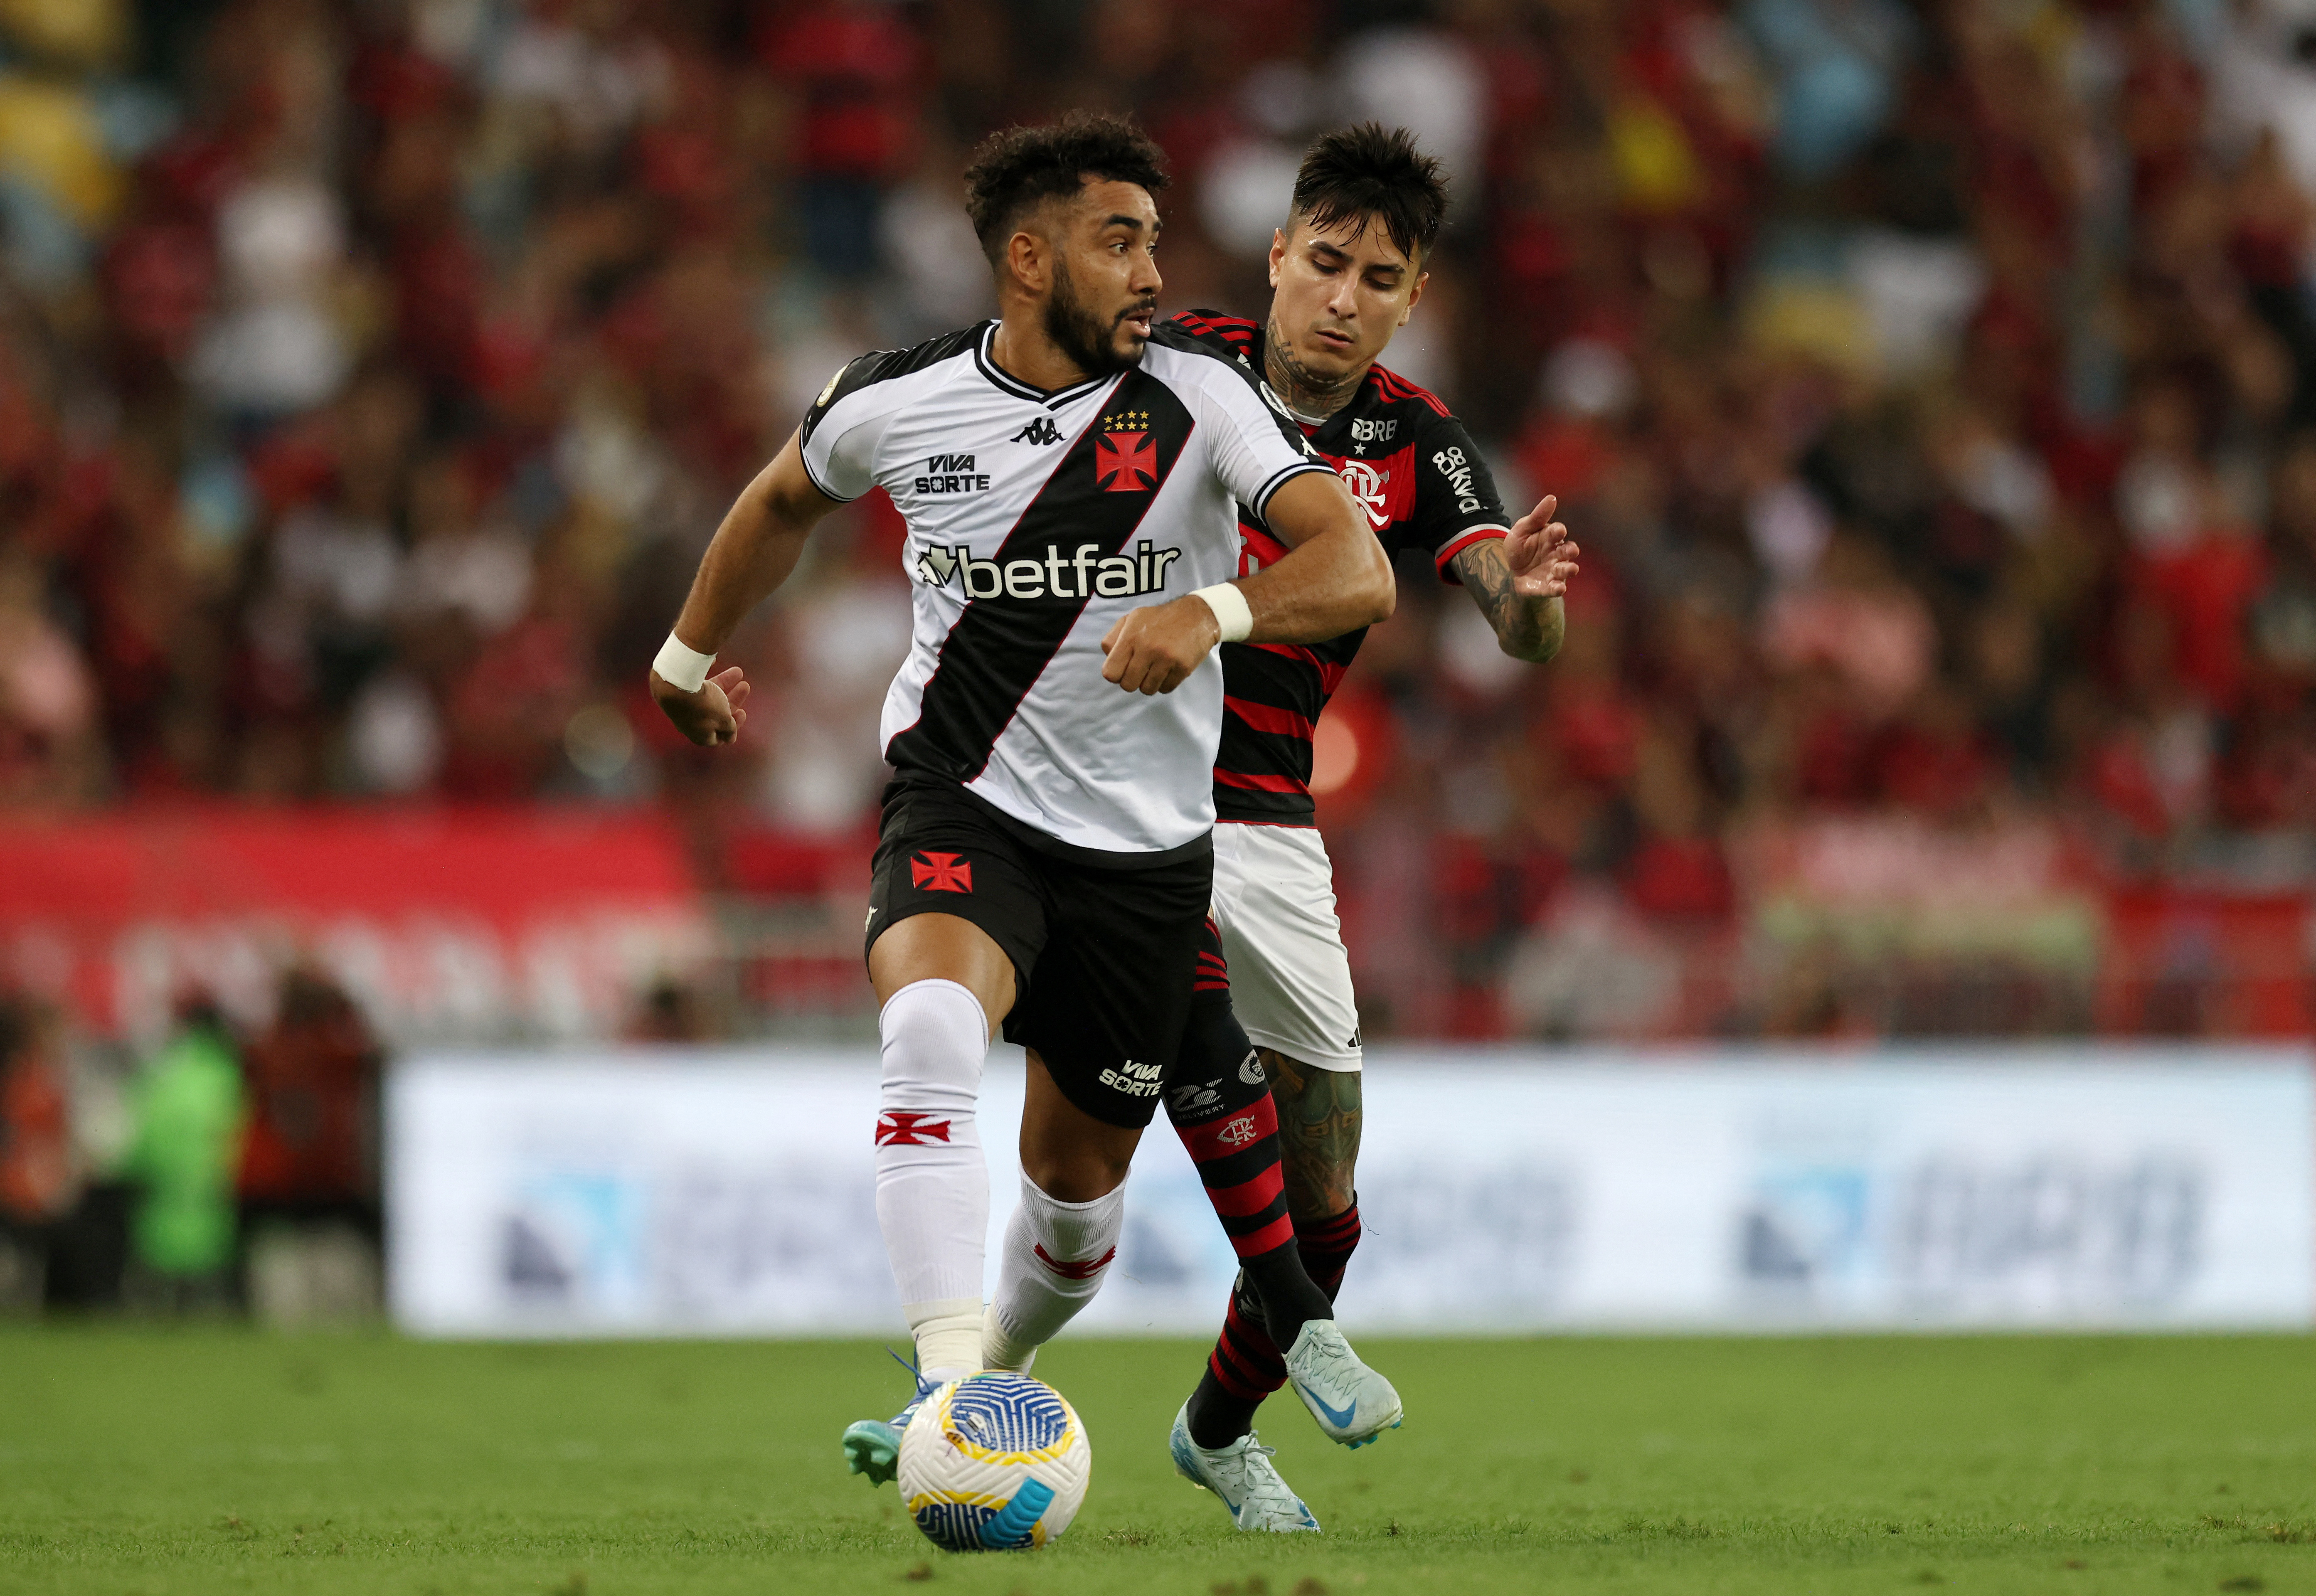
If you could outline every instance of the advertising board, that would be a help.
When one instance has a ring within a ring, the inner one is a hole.
[[[1370,1053],[1359,1191],[1367,1234],[1344,1289],[1343,1316],[1360,1329],[1407,1331],[2306,1327],[2316,1315],[2316,1081],[2304,1053],[2283,1048],[2084,1048],[1819,1053],[1749,1050],[1679,1054],[1377,1049]],[[395,1315],[414,1333],[450,1336],[903,1333],[872,1201],[876,1055],[855,1048],[738,1054],[431,1055],[399,1065],[388,1091],[389,1266]],[[1234,1264],[1188,1160],[1161,1119],[1136,1159],[1118,1262],[1077,1329],[1112,1333],[1198,1333],[1215,1327]],[[1019,1052],[993,1050],[981,1113],[992,1181],[991,1265],[1018,1187]]]

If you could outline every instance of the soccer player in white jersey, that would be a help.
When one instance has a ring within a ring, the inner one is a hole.
[[[1212,896],[1212,766],[1223,713],[1218,642],[1313,642],[1387,616],[1394,595],[1388,565],[1341,485],[1252,372],[1155,319],[1162,153],[1127,121],[1077,114],[1056,125],[999,133],[976,151],[966,201],[998,287],[999,320],[846,365],[720,525],[651,680],[656,701],[695,743],[725,745],[739,734],[749,689],[737,667],[708,672],[744,614],[789,575],[812,525],[833,508],[881,485],[907,520],[913,644],[886,699],[880,734],[891,766],[866,927],[867,961],[881,1005],[882,1108],[875,1129],[877,1214],[918,1353],[920,1393],[982,1366],[987,1180],[974,1116],[983,1061],[995,1028],[1029,1050],[1019,1235],[1028,1263],[1002,1278],[1000,1342],[1034,1347],[1089,1297],[1116,1247],[1127,1164],[1180,1050]],[[1259,1284],[1266,1310],[1296,1327],[1287,1360],[1328,1434],[1358,1445],[1400,1417],[1396,1393],[1356,1359],[1282,1230]],[[912,1404],[892,1421],[856,1423],[844,1439],[855,1471],[888,1479]],[[1238,504],[1254,506],[1291,551],[1260,573],[1238,578]]]
[[[1440,171],[1406,133],[1368,124],[1325,136],[1308,151],[1269,258],[1274,298],[1263,324],[1197,311],[1173,319],[1260,372],[1297,417],[1310,443],[1342,474],[1379,546],[1394,554],[1419,550],[1473,595],[1509,655],[1539,664],[1554,657],[1564,631],[1563,600],[1579,556],[1549,497],[1516,522],[1505,512],[1477,446],[1441,401],[1377,363],[1420,300],[1447,199]],[[1251,641],[1225,646],[1225,729],[1216,767],[1216,910],[1234,1008],[1269,1074],[1285,1156],[1286,1199],[1306,1270],[1332,1297],[1361,1230],[1353,1178],[1360,1132],[1362,1043],[1327,856],[1309,791],[1314,728],[1364,635],[1361,628],[1314,646]],[[1264,1396],[1291,1378],[1267,1328],[1260,1297],[1242,1279],[1204,1377],[1175,1423],[1170,1444],[1179,1472],[1220,1494],[1242,1529],[1305,1530],[1319,1527],[1257,1441],[1252,1421]],[[1201,1083],[1229,1075],[1237,1044],[1224,1040],[1170,1085],[1169,1109],[1180,1121]],[[1260,568],[1286,550],[1258,505],[1243,512],[1247,569]]]

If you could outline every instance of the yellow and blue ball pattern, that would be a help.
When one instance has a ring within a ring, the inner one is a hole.
[[[1042,1546],[1061,1533],[1081,1505],[1091,1476],[1090,1443],[1077,1414],[1057,1391],[1031,1377],[988,1370],[944,1386],[926,1399],[903,1433],[897,1479],[913,1520],[933,1543],[952,1551],[1023,1549]]]

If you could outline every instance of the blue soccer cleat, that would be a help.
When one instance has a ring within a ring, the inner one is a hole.
[[[1308,1320],[1284,1359],[1290,1386],[1331,1440],[1355,1449],[1373,1442],[1384,1430],[1400,1427],[1404,1413],[1400,1397],[1386,1378],[1360,1362],[1334,1320]]]
[[[841,1441],[851,1471],[866,1476],[873,1487],[895,1478],[902,1433],[925,1400],[939,1387],[926,1381],[912,1365],[903,1364],[910,1369],[914,1384],[914,1397],[889,1421],[862,1420],[847,1426]]]
[[[1169,1446],[1178,1474],[1194,1485],[1215,1493],[1231,1512],[1235,1527],[1243,1531],[1317,1532],[1322,1528],[1306,1505],[1286,1483],[1271,1461],[1276,1449],[1260,1446],[1253,1431],[1225,1447],[1209,1449],[1196,1445],[1189,1432],[1187,1403],[1174,1422]]]

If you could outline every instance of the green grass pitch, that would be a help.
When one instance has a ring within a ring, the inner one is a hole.
[[[432,1345],[373,1335],[283,1339],[230,1329],[64,1328],[0,1330],[0,1590],[9,1595],[341,1592],[423,1596],[940,1591],[1011,1595],[1554,1592],[2316,1592],[2316,1344],[2301,1338],[1695,1340],[1632,1339],[1374,1342],[1363,1348],[1407,1397],[1407,1426],[1356,1455],[1325,1444],[1297,1407],[1267,1409],[1284,1467],[1328,1528],[1324,1537],[1240,1537],[1210,1498],[1171,1476],[1162,1440],[1198,1362],[1188,1343],[1063,1340],[1040,1364],[1087,1419],[1097,1462],[1089,1502],[1063,1541],[1039,1553],[956,1557],[934,1552],[899,1513],[895,1494],[844,1475],[835,1440],[845,1421],[890,1408],[901,1382],[870,1343]]]

